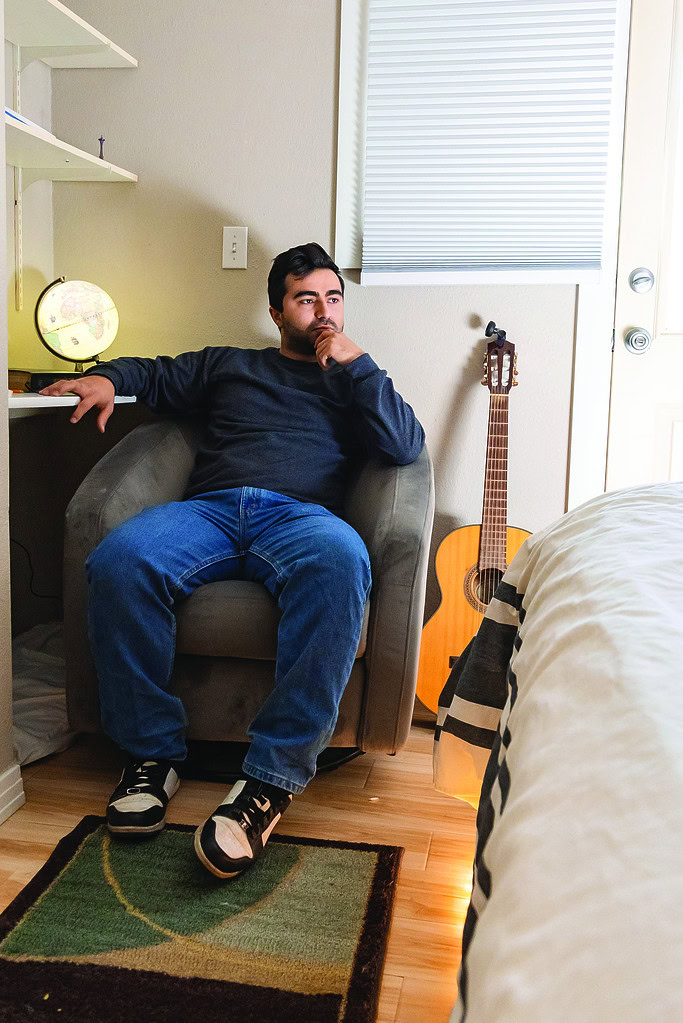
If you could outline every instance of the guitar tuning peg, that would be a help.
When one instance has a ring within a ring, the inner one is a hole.
[[[518,371],[515,367],[515,369],[513,369],[513,375],[516,376],[518,375]]]
[[[513,380],[512,384],[513,388],[514,386],[518,386],[518,382],[517,380]]]
[[[480,382],[480,383],[485,386],[487,385],[487,378],[485,377],[484,376]]]

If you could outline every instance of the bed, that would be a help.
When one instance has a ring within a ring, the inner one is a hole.
[[[434,770],[436,787],[478,806],[473,888],[464,928],[459,997],[450,1023],[623,1023],[683,1019],[682,951],[683,947],[683,482],[613,491],[588,502],[527,540],[506,572],[478,632],[455,665],[441,698],[435,745]]]

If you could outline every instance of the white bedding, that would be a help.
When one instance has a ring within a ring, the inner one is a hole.
[[[616,491],[589,502],[528,539],[503,579],[522,597],[522,621],[509,666],[507,696],[483,790],[478,822],[478,863],[465,936],[461,997],[451,1020],[480,1023],[631,1023],[683,1020],[683,563],[683,482]],[[451,731],[436,744],[435,775],[438,786],[459,795],[458,765],[466,762],[468,742]],[[491,720],[492,700],[455,697],[460,718]]]

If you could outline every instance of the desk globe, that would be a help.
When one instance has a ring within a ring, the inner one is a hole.
[[[61,359],[75,363],[75,370],[82,372],[84,362],[98,362],[100,354],[112,344],[118,331],[119,319],[117,308],[111,297],[98,285],[82,280],[66,281],[64,277],[60,277],[45,288],[38,299],[35,311],[35,326],[41,341],[48,350]]]

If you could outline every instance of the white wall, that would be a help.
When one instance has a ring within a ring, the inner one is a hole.
[[[0,386],[0,478],[2,482],[0,489],[0,823],[25,801],[20,773],[14,757],[12,729],[12,686],[10,624],[9,541],[8,434],[7,389]],[[6,378],[7,360],[6,304],[4,292],[0,290],[0,379]],[[0,159],[4,164],[5,150],[4,131],[0,139]],[[0,236],[5,227],[5,211],[0,205]],[[6,273],[4,258],[0,248],[0,280]],[[4,73],[4,52],[0,49],[0,81]],[[0,0],[0,19],[4,19],[4,2]]]
[[[239,0],[141,2],[137,0],[68,0],[71,8],[140,60],[137,71],[53,71],[53,131],[68,142],[97,154],[99,134],[104,134],[106,158],[139,174],[138,185],[58,184],[54,186],[55,273],[95,280],[114,296],[121,314],[121,331],[109,355],[177,353],[209,344],[262,345],[278,341],[267,311],[266,280],[273,256],[294,244],[314,240],[331,248],[334,221],[339,0],[278,0],[247,4]],[[479,385],[484,347],[483,325],[493,318],[518,346],[520,386],[510,394],[509,522],[534,531],[564,512],[570,389],[576,294],[574,286],[360,288],[355,272],[348,277],[345,330],[387,370],[423,422],[435,464],[438,490],[435,543],[453,526],[480,521],[489,392]],[[249,270],[229,271],[220,269],[222,225],[249,226]],[[439,600],[432,580],[427,606]]]

